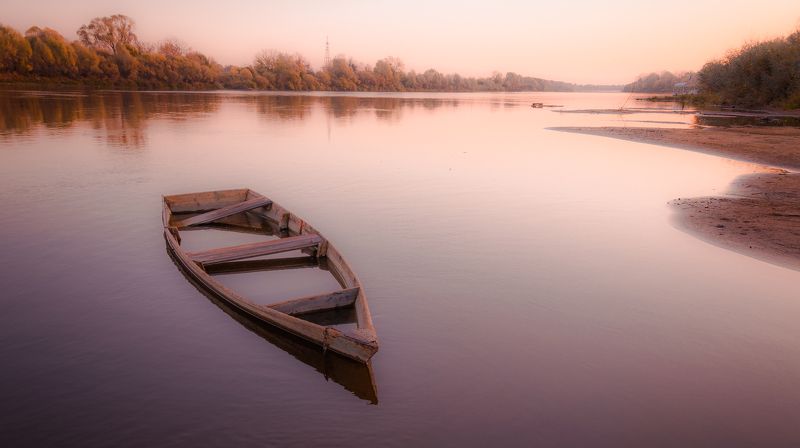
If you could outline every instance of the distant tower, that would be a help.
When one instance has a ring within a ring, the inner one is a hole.
[[[330,51],[328,37],[326,36],[325,56],[324,63],[324,67],[329,67],[331,63],[330,55]]]

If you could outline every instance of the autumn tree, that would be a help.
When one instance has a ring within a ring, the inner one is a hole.
[[[225,87],[235,89],[252,89],[256,88],[255,78],[251,69],[247,67],[242,68],[234,66],[229,66],[225,68],[220,76],[220,81]]]
[[[697,74],[693,72],[675,72],[664,71],[657,73],[655,72],[641,75],[633,82],[622,87],[624,92],[668,93],[672,93],[676,92],[676,88],[683,88],[692,89],[697,87]]]
[[[402,82],[405,90],[411,90],[411,91],[419,89],[418,84],[419,86],[418,77],[416,71],[412,70],[411,71],[403,74]]]
[[[102,51],[109,52],[116,55],[120,53],[123,48],[131,52],[137,52],[142,48],[134,31],[135,23],[132,19],[124,15],[118,14],[107,17],[101,17],[92,19],[89,24],[83,25],[78,29],[77,33],[82,43],[87,46]]]
[[[351,59],[349,62],[344,56],[336,56],[331,62],[330,66],[324,69],[330,73],[330,86],[333,90],[350,91],[354,91],[358,90],[358,85],[359,79],[355,72],[357,68]]]
[[[300,54],[291,54],[279,52],[272,50],[266,50],[259,53],[255,58],[253,67],[257,73],[267,79],[272,88],[278,90],[315,90],[319,85],[309,63]]]
[[[151,86],[156,87],[160,86],[174,88],[179,84],[179,77],[170,67],[166,57],[160,53],[148,52],[141,55],[137,58],[139,63],[137,71],[137,84],[149,87]]]
[[[403,63],[397,58],[390,57],[377,61],[373,70],[378,90],[395,91],[400,91],[404,90],[402,82],[403,72]]]
[[[446,80],[443,74],[433,69],[429,69],[425,71],[425,72],[418,76],[419,83],[422,90],[437,91],[435,90],[444,91],[446,88]]]
[[[9,27],[0,25],[0,71],[25,73],[31,70],[31,57],[32,51],[29,43],[19,32]]]
[[[160,42],[157,47],[157,51],[158,53],[168,57],[179,57],[184,55],[190,52],[191,50],[189,46],[183,42],[179,40],[170,38],[172,39],[165,39]]]
[[[77,56],[73,47],[57,32],[49,28],[42,29],[35,26],[27,30],[25,36],[29,44],[32,51],[31,58],[31,64],[35,73],[47,76],[53,76],[58,75],[71,76],[77,73]]]
[[[746,106],[750,107],[767,105],[780,106],[790,108],[800,108],[800,29],[786,37],[760,42],[749,43],[737,50],[730,52],[723,60],[708,62],[698,74],[701,93],[716,102]]]
[[[140,65],[138,60],[134,57],[126,46],[119,46],[114,54],[114,58],[120,74],[123,78],[135,80]]]
[[[79,42],[74,42],[71,44],[76,56],[76,63],[78,74],[84,77],[95,77],[101,74],[100,65],[101,59],[95,51]]]
[[[379,88],[378,79],[374,71],[370,67],[366,66],[361,66],[357,68],[355,72],[358,80],[357,85],[357,90],[364,91],[377,91],[382,90]]]

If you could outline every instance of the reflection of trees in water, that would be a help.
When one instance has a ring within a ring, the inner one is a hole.
[[[320,108],[328,115],[336,119],[350,119],[359,116],[374,115],[378,120],[397,121],[402,117],[403,110],[412,110],[416,108],[431,110],[446,106],[453,107],[458,105],[459,101],[455,99],[419,98],[385,97],[365,97],[345,95],[321,96],[285,95],[245,95],[236,97],[238,101],[255,106],[255,110],[260,114],[271,120],[302,120],[307,118],[315,108]]]
[[[254,105],[258,113],[267,117],[282,120],[304,120],[315,103],[315,97],[296,95],[281,96],[265,95],[244,95],[236,98],[247,104]]]
[[[183,121],[216,112],[223,101],[231,101],[252,106],[257,113],[271,120],[306,120],[316,109],[335,119],[347,121],[355,118],[372,116],[381,121],[399,121],[404,111],[419,109],[426,110],[458,106],[459,99],[384,97],[365,97],[349,95],[240,95],[169,92],[104,92],[74,93],[6,91],[0,93],[0,139],[29,134],[41,128],[51,132],[68,132],[78,124],[85,124],[95,130],[98,138],[111,145],[137,148],[146,145],[146,128],[149,120],[160,119]]]
[[[50,97],[28,96],[8,96],[2,95],[0,99],[0,130],[3,134],[12,133],[26,133],[41,123],[50,128],[62,128],[81,118],[81,108],[77,104],[76,98],[71,96]]]
[[[449,99],[383,97],[331,96],[333,97],[321,97],[324,109],[335,118],[350,118],[360,114],[373,114],[378,120],[387,121],[399,121],[404,111],[420,108],[432,110],[445,106],[455,107],[459,100]]]
[[[182,93],[107,92],[83,94],[16,92],[9,91],[0,93],[0,138],[29,134],[42,126],[50,132],[63,132],[80,123],[85,123],[98,132],[98,137],[110,145],[129,147],[142,147],[146,142],[146,125],[148,120],[154,118],[165,118],[178,121],[217,111],[220,100],[219,96]]]

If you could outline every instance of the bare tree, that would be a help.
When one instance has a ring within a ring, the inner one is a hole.
[[[128,50],[139,50],[140,44],[134,31],[135,23],[131,18],[120,14],[107,17],[93,18],[89,24],[81,26],[77,33],[82,43],[87,46],[100,50],[107,51],[114,54],[118,54],[123,46]]]
[[[163,39],[158,45],[157,52],[165,56],[175,57],[184,56],[192,51],[190,47],[184,42],[174,38]]]

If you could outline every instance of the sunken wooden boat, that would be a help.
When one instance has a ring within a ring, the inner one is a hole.
[[[300,218],[266,197],[249,189],[238,189],[163,196],[163,216],[164,236],[175,259],[185,272],[218,298],[256,321],[274,326],[320,346],[325,351],[331,351],[366,364],[378,349],[378,342],[368,306],[366,295],[358,278],[336,248],[319,232]],[[264,257],[298,250],[324,262],[341,286],[340,290],[318,295],[294,298],[267,305],[256,303],[224,285],[213,277],[213,273],[237,268],[243,264],[273,264],[281,261]],[[190,252],[181,247],[181,231],[212,224],[223,224],[235,229],[257,231],[265,227],[271,229],[261,242]],[[356,313],[355,329],[341,329],[317,323],[305,318],[318,312],[350,308]]]

